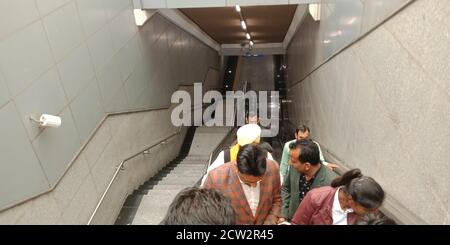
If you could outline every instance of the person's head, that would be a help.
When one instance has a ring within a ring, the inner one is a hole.
[[[258,125],[254,124],[247,124],[238,129],[237,134],[237,141],[240,146],[244,146],[248,144],[258,144],[260,143],[261,129]]]
[[[269,143],[265,142],[262,142],[259,144],[260,148],[261,148],[268,153],[273,153],[274,149],[273,148]]]
[[[308,139],[310,138],[310,128],[304,125],[301,125],[296,128],[295,137],[297,140]]]
[[[344,205],[353,209],[356,214],[361,216],[367,213],[374,211],[379,208],[382,204],[385,198],[385,194],[381,186],[371,177],[363,176],[359,169],[354,169],[347,172],[343,175],[335,179],[331,184],[332,187],[342,187],[341,191],[342,190],[345,196]]]
[[[247,115],[246,120],[246,124],[259,124],[259,118],[258,113],[254,111],[250,111]]]
[[[237,173],[241,181],[245,184],[252,187],[256,187],[258,183],[262,180],[266,172],[267,165],[266,158],[266,152],[257,145],[249,144],[240,148],[237,157],[237,169],[238,169]]]
[[[235,225],[235,212],[231,205],[230,200],[219,192],[211,189],[200,189],[195,187],[185,189],[178,194],[170,206],[165,218],[161,223],[163,225]]]
[[[306,174],[320,166],[321,163],[319,149],[316,143],[311,140],[307,139],[299,140],[294,142],[289,145],[290,151],[290,160],[289,162],[292,167],[302,174]]]
[[[374,213],[369,213],[365,215],[364,216],[364,217],[355,224],[358,225],[397,225],[397,223],[392,219],[386,216],[382,215],[378,215]]]

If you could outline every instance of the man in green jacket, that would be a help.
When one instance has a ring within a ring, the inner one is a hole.
[[[339,176],[330,169],[322,164],[320,159],[318,146],[311,140],[300,140],[290,144],[290,160],[289,162],[291,166],[286,176],[281,189],[282,199],[282,218],[279,219],[279,223],[289,221],[295,213],[301,202],[308,192],[312,189],[330,185],[333,180]]]
[[[296,127],[295,138],[295,139],[286,143],[283,149],[282,156],[280,164],[280,180],[283,182],[285,178],[289,171],[290,166],[289,163],[290,156],[289,155],[289,145],[294,142],[298,140],[306,139],[310,139],[310,128],[304,125],[303,125]],[[320,159],[322,163],[322,164],[326,166],[332,170],[333,170],[338,167],[337,166],[336,164],[326,162],[322,153],[320,146],[317,142],[313,141],[318,147],[319,151]]]

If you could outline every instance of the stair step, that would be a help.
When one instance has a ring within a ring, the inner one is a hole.
[[[183,161],[178,164],[179,165],[196,165],[205,166],[207,163],[207,161]]]
[[[133,195],[133,194],[129,196],[128,197],[125,202],[123,206],[124,207],[128,207],[130,208],[135,207],[137,208],[140,204],[141,201],[144,196],[145,195]]]
[[[186,188],[188,188],[184,185],[156,185],[154,186],[153,186],[152,190],[172,190],[180,192],[182,190]]]
[[[170,178],[179,178],[188,179],[199,179],[204,176],[201,174],[193,174],[189,175],[177,174],[168,174],[170,175],[162,176],[159,178],[153,180],[160,180]]]
[[[181,163],[175,166],[177,167],[174,168],[179,167],[192,168],[196,168],[201,169],[205,168],[205,164],[201,164],[185,163]]]
[[[179,183],[181,185],[186,184],[190,184],[191,182],[195,182],[199,180],[201,178],[199,177],[186,177],[181,181],[180,182],[180,177],[176,176],[170,176],[160,179],[156,180],[158,181],[158,184],[171,183],[177,184]]]
[[[165,175],[173,173],[174,174],[203,174],[203,168],[201,169],[179,169],[175,168],[175,169],[170,170],[166,170],[161,172],[160,171],[161,175]]]
[[[187,156],[187,157],[183,159],[186,161],[207,161],[209,160],[209,156],[195,157],[197,156]]]
[[[178,172],[195,172],[202,173],[204,170],[204,168],[188,167],[179,167],[181,166],[177,167],[169,170],[167,171],[171,173]]]
[[[166,180],[156,181],[151,181],[148,183],[145,184],[158,185],[180,185],[193,186],[196,182],[197,180],[176,179],[170,179],[168,180],[164,179]]]
[[[132,225],[158,225],[164,218],[172,201],[174,200],[169,197],[161,198],[158,199],[150,196],[142,201],[140,206],[137,211],[134,219]]]

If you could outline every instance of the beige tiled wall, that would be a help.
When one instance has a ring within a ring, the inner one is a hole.
[[[302,71],[312,65],[314,54],[321,51],[312,42],[300,43],[305,39],[299,31],[297,37],[288,50],[290,91],[288,96],[294,101],[289,110],[292,124],[304,123],[312,127],[312,137],[320,142],[324,148],[329,150],[345,162],[347,166],[361,168],[363,172],[379,181],[386,191],[411,212],[429,224],[450,224],[450,183],[448,179],[450,168],[449,160],[450,154],[450,66],[450,2],[446,0],[417,0],[371,33],[339,54],[303,80]],[[319,31],[320,26],[307,18],[301,30]],[[301,57],[300,53],[309,55]]]

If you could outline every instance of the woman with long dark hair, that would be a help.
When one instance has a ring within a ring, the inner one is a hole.
[[[383,202],[385,197],[385,194],[381,186],[371,177],[363,176],[359,169],[353,169],[333,181],[330,187],[324,187],[311,190],[304,198],[292,219],[292,224],[305,225],[348,225],[355,224],[358,219],[367,213],[372,212],[376,212]]]

